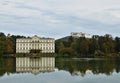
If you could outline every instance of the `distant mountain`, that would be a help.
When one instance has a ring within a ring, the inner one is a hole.
[[[67,36],[63,37],[59,39],[56,40],[68,41],[68,38],[71,36]]]
[[[68,41],[68,40],[70,36],[67,36],[63,37],[59,39],[56,40]],[[73,37],[74,39],[75,40],[79,38],[80,37]]]

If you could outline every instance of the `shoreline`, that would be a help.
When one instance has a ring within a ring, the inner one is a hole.
[[[23,53],[17,54],[19,53],[15,54],[4,54],[0,56],[1,57],[55,57],[56,54],[54,53],[26,53],[28,54]]]
[[[102,56],[90,55],[79,55],[81,56],[75,55],[70,56],[72,55],[64,55],[53,53],[26,53],[28,54],[23,53],[17,54],[19,53],[16,54],[4,54],[0,56],[1,57],[37,57],[35,58],[40,57],[50,57],[63,58],[107,58],[114,57],[112,58],[116,57],[120,57],[119,54],[115,54],[113,55],[111,54],[112,55],[108,54],[106,56]]]

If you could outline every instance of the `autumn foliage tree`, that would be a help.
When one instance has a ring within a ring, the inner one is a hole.
[[[4,33],[0,32],[0,54],[8,54],[15,53],[15,47],[16,49],[15,45],[17,43],[13,41],[16,41],[11,37],[13,36],[6,36]]]
[[[4,54],[13,53],[14,49],[12,48],[14,48],[12,38],[10,37],[8,37],[2,34],[1,36],[0,34],[0,54]]]

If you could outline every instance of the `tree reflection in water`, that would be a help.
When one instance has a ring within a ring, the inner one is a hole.
[[[12,58],[0,57],[0,76],[3,76],[6,72],[9,76],[9,73],[15,73],[16,69],[15,60],[15,58]]]
[[[76,59],[78,58],[74,59],[67,59],[57,58],[56,61],[56,67],[60,70],[66,70],[70,72],[72,76],[73,75],[79,75],[83,76],[87,74],[88,73],[98,74],[102,74],[111,75],[115,70],[118,74],[120,70],[120,63],[119,65],[120,61],[120,58],[82,58]]]
[[[102,74],[111,75],[114,71],[118,73],[120,72],[120,58],[76,58],[72,59],[68,58],[56,58],[55,60],[55,57],[45,57],[35,58],[25,57],[9,58],[1,57],[0,60],[0,76],[3,76],[6,72],[9,76],[9,73],[18,73],[16,74],[22,73],[26,73],[26,72],[35,74],[35,75],[40,73],[43,72],[51,72],[55,70],[55,68],[59,68],[57,69],[62,70],[68,71],[70,72],[72,76],[77,75],[85,76],[85,75],[89,73],[96,74]]]

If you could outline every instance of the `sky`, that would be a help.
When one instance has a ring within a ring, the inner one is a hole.
[[[99,35],[110,34],[113,36],[120,36],[120,0],[0,0],[0,32],[3,32],[7,34],[10,33],[10,34],[19,35],[31,36],[36,35],[40,36],[56,38],[60,38],[65,36],[70,35],[71,32],[82,32],[94,35]]]

